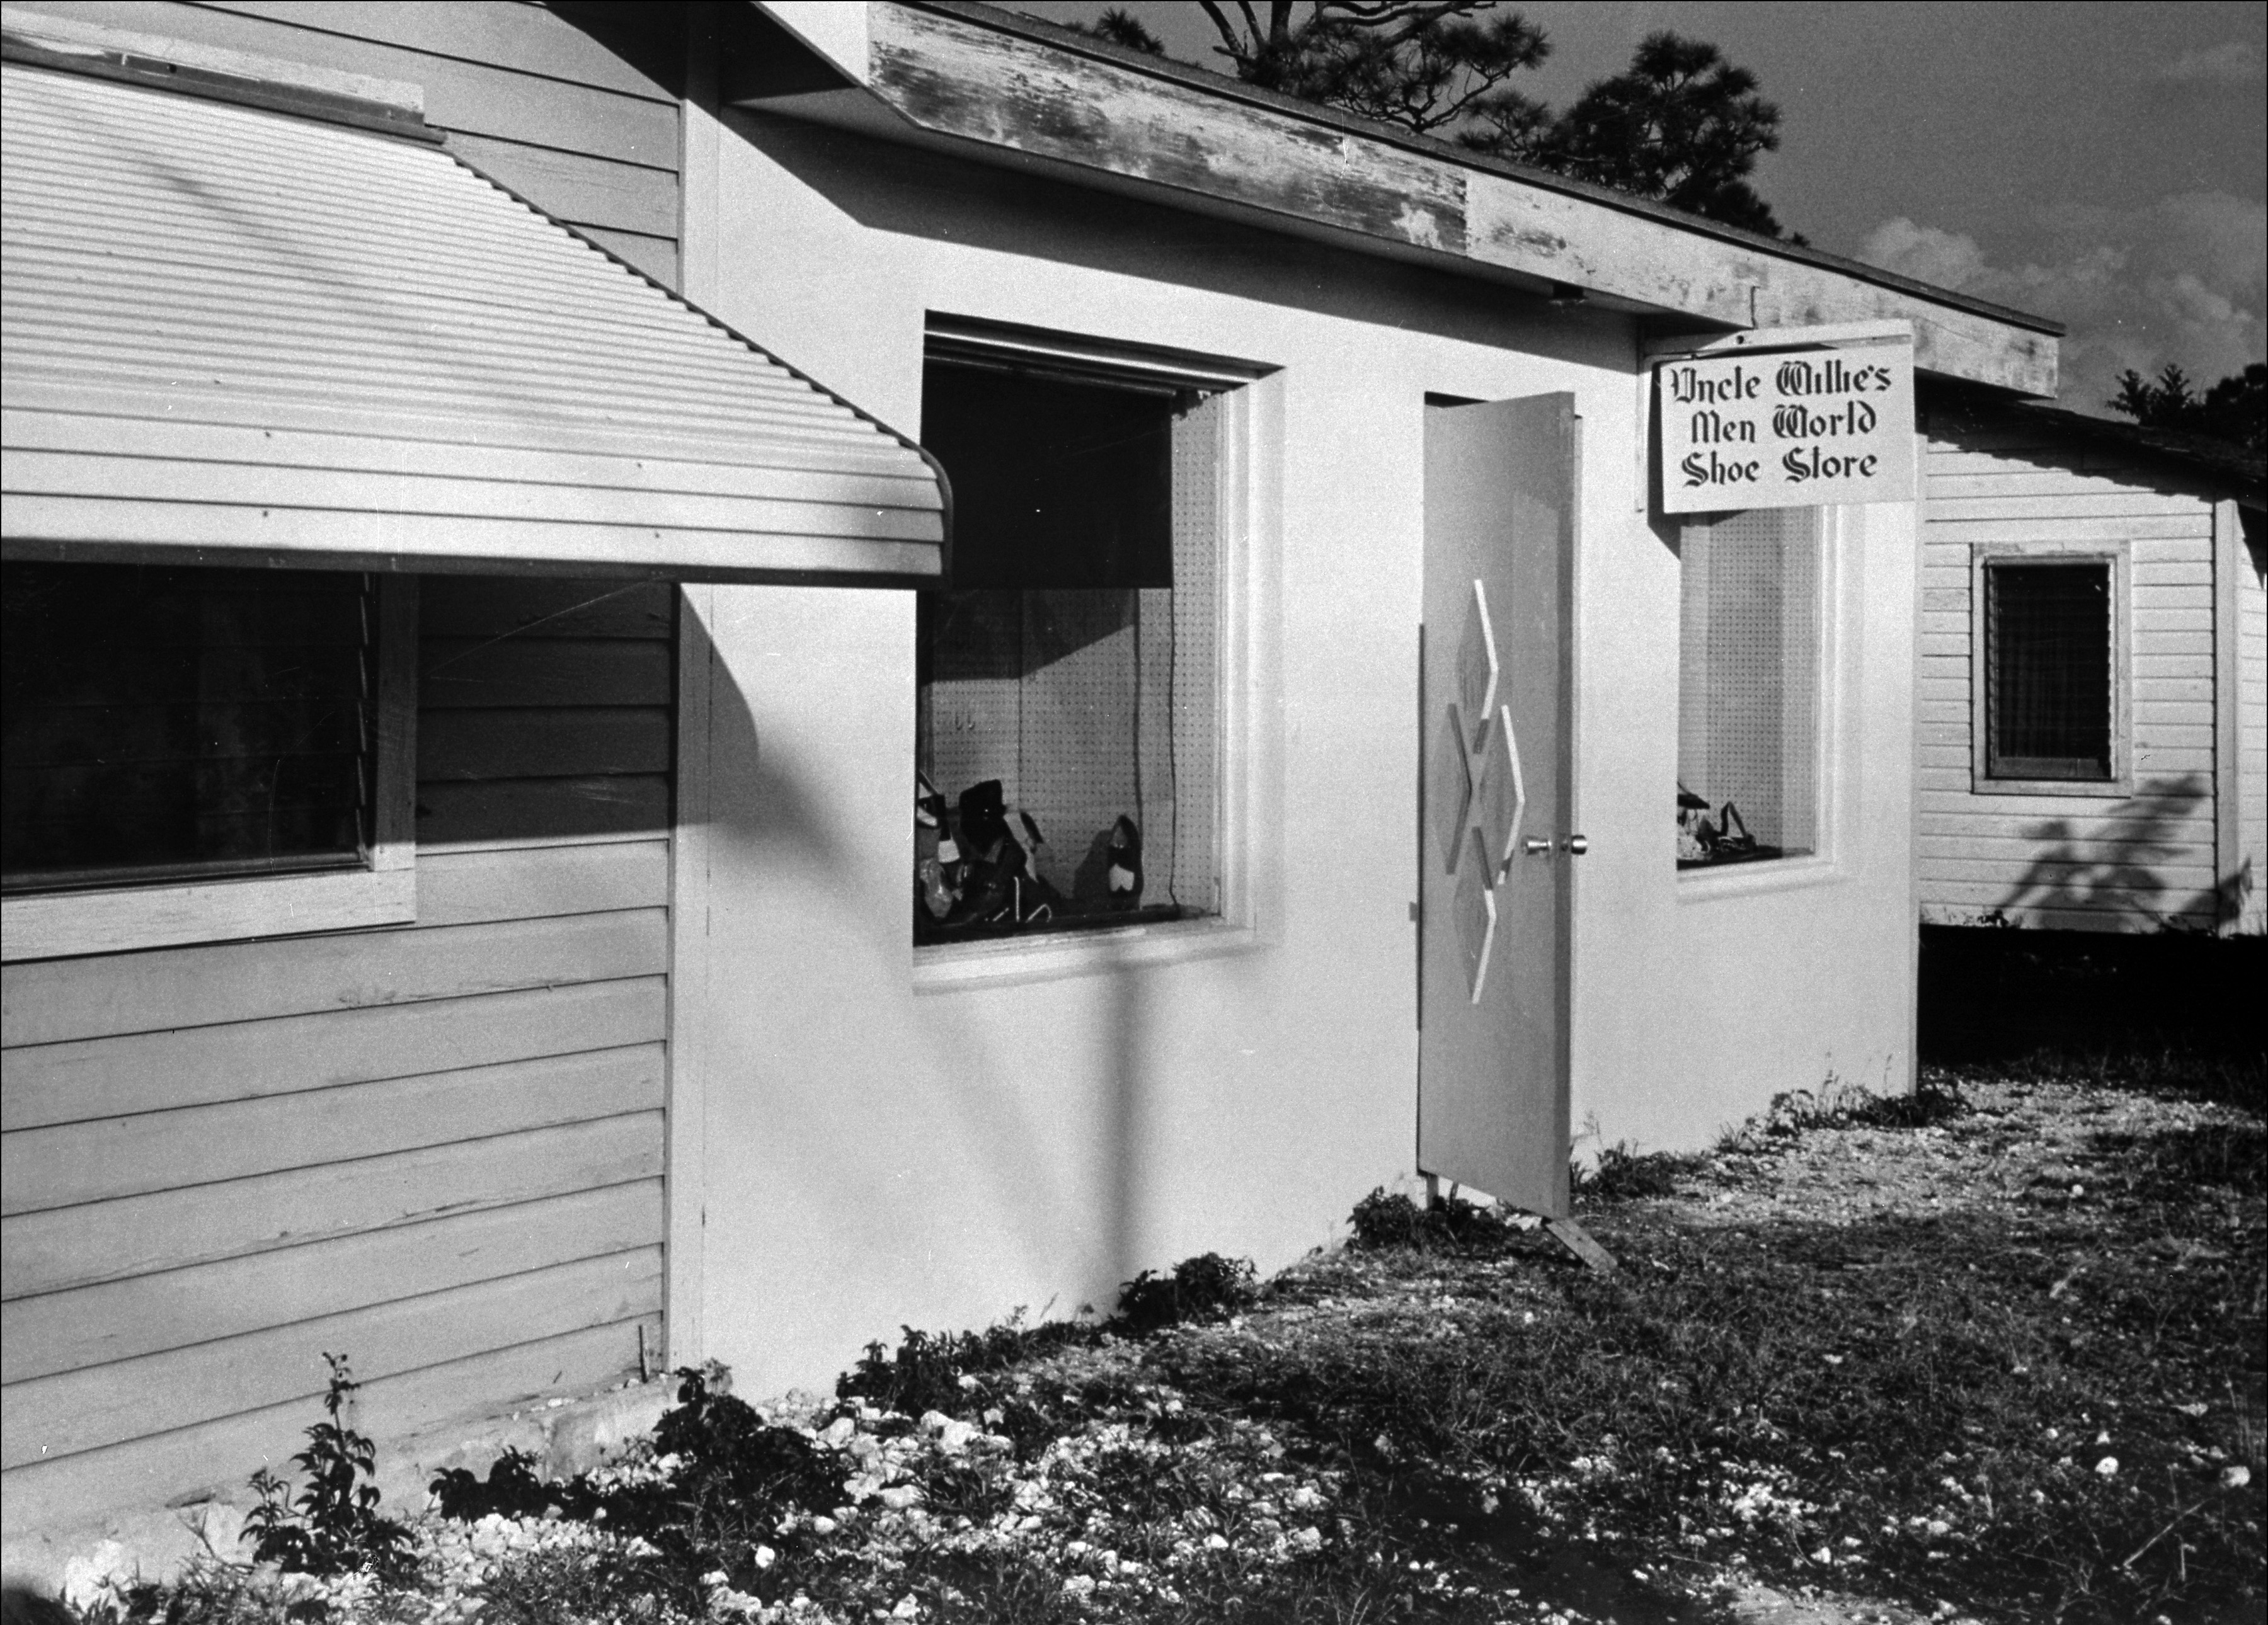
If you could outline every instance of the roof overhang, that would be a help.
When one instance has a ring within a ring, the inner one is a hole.
[[[1917,365],[1925,372],[2025,395],[2053,396],[2061,325],[1587,184],[1519,167],[979,4],[760,0],[741,11],[763,39],[726,59],[725,100],[959,154],[1491,280],[1549,298],[1574,298],[1693,330],[1800,327],[1894,320],[1913,323]],[[801,62],[784,65],[774,40],[800,48]]]
[[[2036,401],[2017,401],[1977,390],[1941,385],[1922,391],[1917,403],[1924,432],[1959,440],[1967,432],[1983,431],[1987,445],[2022,447],[2059,446],[2088,454],[2095,470],[2153,481],[2209,501],[2232,501],[2251,514],[2268,511],[2268,454],[2239,444],[2123,420],[2101,417]]]
[[[0,483],[7,557],[151,558],[770,582],[918,586],[940,578],[948,500],[939,472],[917,447],[451,157],[388,86],[308,85],[146,62],[82,26],[9,13],[4,68],[4,381],[0,386]],[[146,83],[176,72],[193,94]]]

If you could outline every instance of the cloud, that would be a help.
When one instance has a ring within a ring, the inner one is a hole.
[[[2077,409],[2100,412],[2129,368],[2152,377],[2170,362],[2203,385],[2237,371],[2268,349],[2268,206],[2220,192],[2180,194],[2134,210],[2071,204],[2041,210],[2034,218],[2036,257],[2017,265],[1995,265],[1973,237],[1899,217],[1876,227],[1860,248],[1859,258],[1894,272],[2068,323],[2062,348],[2062,402]]]
[[[2259,83],[2264,77],[2264,59],[2260,46],[2252,40],[2231,40],[2214,47],[2190,49],[2158,70],[2157,78],[2176,83],[2246,85]]]

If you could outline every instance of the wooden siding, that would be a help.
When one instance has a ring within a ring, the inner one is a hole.
[[[674,85],[648,73],[545,8],[504,0],[338,4],[334,0],[184,4],[170,0],[29,0],[21,9],[274,58],[414,84],[423,88],[426,120],[471,166],[667,286],[678,286],[679,114]]]
[[[2211,928],[2215,910],[2213,504],[2139,469],[2062,445],[2039,430],[1937,425],[1927,440],[1917,695],[1918,806],[1917,868],[1922,918],[1942,924],[1999,918],[2045,928],[2136,930]],[[1976,547],[2010,543],[2124,547],[2128,561],[2124,710],[2131,792],[2124,795],[1981,793],[1973,768],[1972,559]]]
[[[99,1512],[127,1493],[144,1502],[239,1487],[254,1467],[289,1456],[324,1384],[323,1351],[344,1352],[370,1385],[360,1403],[366,1430],[394,1435],[622,1380],[660,1349],[674,590],[666,585],[434,577],[421,587],[418,917],[414,926],[7,966],[0,1018],[0,1282],[5,1282],[4,1478],[11,1516],[55,1524]]]

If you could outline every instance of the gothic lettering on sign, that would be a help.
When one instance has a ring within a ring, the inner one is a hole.
[[[1916,489],[1911,344],[1891,342],[1849,350],[1685,359],[1663,365],[1659,372],[1661,485],[1664,511],[1686,512],[1748,508],[1912,500]]]

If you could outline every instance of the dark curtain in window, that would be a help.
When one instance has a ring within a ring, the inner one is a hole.
[[[957,588],[1165,588],[1172,585],[1172,430],[1176,400],[1168,393],[933,363],[924,371],[923,443],[944,464],[955,504],[952,585]]]
[[[4,567],[4,873],[10,888],[315,866],[355,860],[367,842],[371,797],[374,607],[369,578],[350,573],[11,562]]]
[[[1986,566],[1992,770],[2011,776],[2109,777],[2110,771],[2111,654],[2110,566],[2102,561],[2049,563],[1992,563]]]

